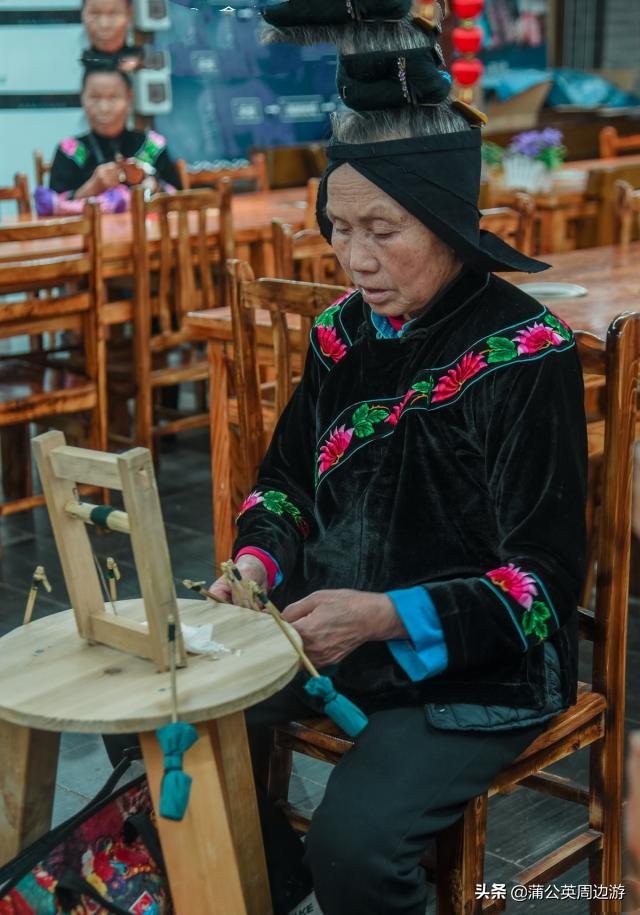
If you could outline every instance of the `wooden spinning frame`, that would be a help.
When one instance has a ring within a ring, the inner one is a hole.
[[[161,671],[169,667],[168,621],[171,614],[177,623],[176,658],[179,666],[186,666],[186,657],[179,622],[179,615],[168,547],[151,455],[148,449],[138,447],[119,455],[68,446],[61,431],[51,431],[34,438],[32,443],[58,551],[79,635],[90,643],[99,643],[154,661]],[[112,611],[118,607],[106,603],[85,524],[94,523],[129,534],[144,605],[146,623],[119,616]],[[124,512],[79,501],[77,487],[80,483],[121,491],[124,503]]]

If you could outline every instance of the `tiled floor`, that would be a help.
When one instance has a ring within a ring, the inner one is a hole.
[[[186,578],[211,580],[214,576],[212,560],[212,522],[207,435],[201,433],[183,437],[162,456],[158,479],[176,583]],[[564,840],[585,828],[585,810],[523,789],[491,801],[485,882],[509,882],[515,873]],[[31,577],[36,564],[44,564],[53,588],[52,595],[38,595],[35,617],[68,608],[67,596],[46,512],[42,509],[0,520],[0,539],[4,550],[0,565],[0,636],[21,622]],[[63,739],[58,768],[54,820],[60,822],[82,806],[104,782],[111,768],[98,736],[66,734]],[[329,770],[328,764],[300,757],[296,758],[289,799],[309,815],[320,801]],[[640,727],[640,603],[632,603],[628,659],[627,723],[630,728]],[[104,561],[109,554],[117,557],[123,577],[119,589],[119,597],[139,594],[127,538],[114,534],[103,535],[92,533],[95,552]],[[586,901],[548,899],[510,904],[509,910],[523,913],[533,911],[539,915],[583,915],[589,911]],[[590,883],[585,864],[557,879],[557,887]],[[562,774],[586,775],[586,757],[579,753],[570,764],[557,767]],[[431,903],[428,912],[436,911]]]

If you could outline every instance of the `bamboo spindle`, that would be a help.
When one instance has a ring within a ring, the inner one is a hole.
[[[111,602],[114,603],[117,601],[117,583],[121,578],[121,574],[117,563],[113,557],[107,557],[106,565],[107,569],[106,575],[107,577]]]
[[[252,609],[260,611],[260,607],[256,605],[256,599],[262,603],[266,611],[271,615],[298,655],[302,664],[311,676],[317,678],[320,674],[290,632],[279,611],[256,582],[252,581],[245,581],[237,567],[232,561],[222,562],[222,568],[231,586],[243,591],[248,599]]]
[[[32,582],[28,597],[27,603],[23,620],[23,625],[30,623],[32,616],[38,591],[39,585],[43,584],[48,593],[51,593],[52,588],[49,582],[43,565],[38,565],[35,570],[32,578]]]

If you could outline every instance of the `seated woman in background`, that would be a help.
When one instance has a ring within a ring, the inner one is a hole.
[[[127,130],[126,123],[132,100],[132,92],[129,78],[119,70],[99,68],[85,72],[81,97],[84,111],[90,126],[89,133],[62,141],[56,150],[50,176],[50,190],[65,197],[49,203],[49,212],[61,212],[61,203],[104,195],[102,199],[108,209],[120,210],[128,208],[129,187],[142,184],[153,190],[172,190],[181,186],[175,166],[168,153],[165,138],[154,131]],[[41,204],[45,203],[46,189],[37,197],[38,212],[44,215]]]
[[[141,64],[144,52],[142,48],[127,46],[126,39],[132,24],[132,0],[82,0],[82,21],[91,46],[83,52],[82,61],[84,66],[108,63],[124,72],[130,72],[138,68]]]

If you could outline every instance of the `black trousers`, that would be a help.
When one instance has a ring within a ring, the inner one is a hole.
[[[424,872],[419,863],[429,838],[459,819],[468,800],[486,790],[500,770],[513,761],[543,730],[544,726],[500,732],[465,732],[437,730],[428,723],[422,706],[379,711],[370,715],[368,725],[351,749],[331,771],[323,800],[315,812],[307,838],[304,864],[310,872],[314,889],[324,915],[424,915],[428,897]],[[310,715],[309,706],[302,699],[296,682],[269,699],[245,712],[257,785],[260,790],[268,748],[268,725]],[[262,816],[264,837],[268,858],[270,848],[269,817]],[[274,885],[274,899],[279,895]]]

